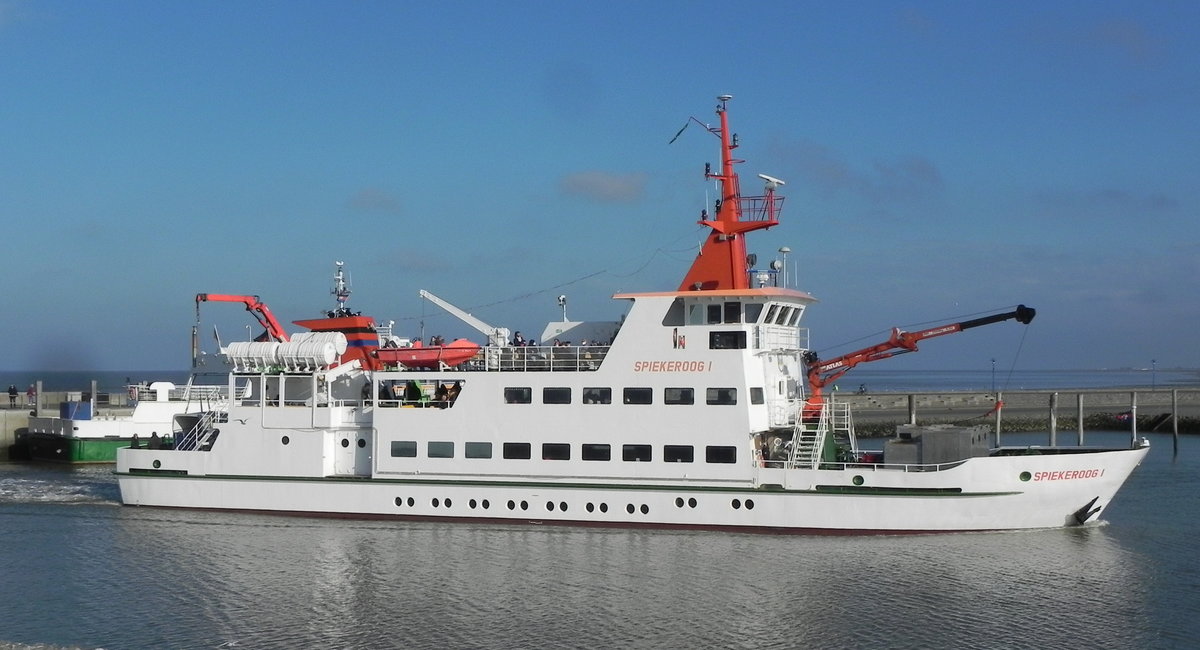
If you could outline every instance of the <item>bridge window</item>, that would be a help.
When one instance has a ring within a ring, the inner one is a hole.
[[[583,390],[583,403],[588,404],[611,404],[612,396],[612,389],[608,387],[585,387]]]
[[[417,443],[414,441],[392,441],[390,445],[390,455],[393,457],[416,457],[417,453]]]
[[[694,448],[689,445],[664,445],[663,458],[665,462],[673,462],[692,463],[694,460]]]
[[[543,403],[548,404],[571,404],[571,388],[567,387],[545,387],[543,390]]]
[[[694,404],[694,389],[690,388],[666,388],[664,391],[664,403],[670,405],[689,405]]]
[[[750,387],[750,398],[751,404],[759,405],[764,404],[764,391],[763,387]]]
[[[594,444],[584,443],[581,449],[581,459],[587,461],[609,461],[611,458],[611,446],[608,444]]]
[[[803,310],[800,308],[793,308],[788,323],[789,326],[796,326],[802,314]]]
[[[504,399],[507,404],[530,404],[532,392],[530,387],[506,387],[504,390]]]
[[[531,443],[516,443],[510,442],[503,444],[503,458],[508,459],[531,459]]]
[[[663,319],[662,324],[667,327],[684,326],[684,304],[682,298],[676,298],[672,303]]]
[[[710,333],[710,349],[745,349],[747,346],[747,337],[745,331],[739,331],[719,332],[715,331]]]
[[[653,403],[653,389],[640,387],[632,388],[628,387],[623,389],[623,400],[624,404],[648,405]]]
[[[450,441],[429,441],[427,448],[427,456],[430,458],[454,458],[454,442]]]
[[[465,458],[475,458],[490,459],[492,456],[492,442],[465,442]]]
[[[758,322],[759,317],[761,314],[763,307],[763,303],[745,303],[745,323],[754,323]]]
[[[793,309],[794,308],[788,307],[781,307],[777,317],[776,316],[775,324],[782,325],[786,325]]]
[[[652,451],[650,445],[640,444],[627,444],[622,446],[622,457],[624,461],[631,462],[648,462],[652,460]]]
[[[709,405],[736,405],[737,401],[736,392],[736,388],[706,388],[706,403]]]
[[[779,305],[775,304],[771,304],[768,309],[764,322],[766,324],[772,324],[777,316],[779,308]]]
[[[731,464],[736,463],[737,452],[737,448],[732,446],[708,446],[706,449],[706,463],[713,463]]]
[[[724,323],[741,323],[741,302],[724,302]]]
[[[542,446],[542,460],[570,460],[570,445],[567,443],[544,443]]]
[[[722,305],[718,304],[707,304],[707,313],[706,324],[718,324],[722,322]]]

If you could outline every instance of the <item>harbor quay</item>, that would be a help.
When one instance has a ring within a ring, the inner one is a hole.
[[[1077,418],[1081,408],[1086,428],[1091,417],[1108,415],[1115,416],[1136,410],[1139,421],[1151,421],[1159,424],[1155,431],[1172,432],[1171,414],[1182,421],[1193,420],[1200,424],[1200,386],[1183,388],[1075,389],[1051,390],[1016,390],[998,393],[1003,403],[1002,420],[1047,429],[1053,412],[1059,423]],[[849,405],[857,425],[875,434],[886,434],[896,425],[911,423],[922,424],[948,423],[994,425],[997,393],[944,391],[940,392],[919,392],[833,393],[833,399]],[[13,408],[5,402],[0,409],[0,461],[8,460],[9,447],[15,442],[17,433],[27,428],[29,418],[35,411],[44,415],[58,412],[58,404],[78,398],[78,394],[50,391],[39,395],[35,406],[31,407],[22,400]],[[99,418],[126,415],[132,411],[125,393],[99,393],[94,415]],[[1188,433],[1196,432],[1195,425],[1180,429]]]

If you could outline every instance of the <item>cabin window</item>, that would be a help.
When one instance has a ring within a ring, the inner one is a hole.
[[[492,442],[465,442],[465,458],[471,458],[490,459],[492,456]]]
[[[417,443],[414,441],[392,441],[390,445],[390,455],[393,457],[416,457],[417,453]]]
[[[622,446],[622,457],[625,462],[648,462],[652,460],[652,451],[650,445],[642,444],[627,444]]]
[[[707,311],[706,324],[718,324],[722,322],[722,305],[718,304],[707,304]]]
[[[608,444],[592,444],[584,443],[581,448],[581,459],[587,461],[609,461],[611,458],[611,446]]]
[[[744,305],[745,311],[745,323],[757,323],[763,308],[763,303],[748,303]]]
[[[793,308],[784,306],[780,310],[776,319],[775,323],[781,325],[786,325]]]
[[[530,404],[532,392],[530,387],[506,387],[504,390],[504,399],[507,404]]]
[[[735,331],[719,332],[715,331],[709,333],[710,339],[710,349],[745,349],[747,346],[747,337],[745,331]]]
[[[788,323],[789,326],[796,326],[802,314],[802,308],[793,308]]]
[[[709,405],[736,405],[737,401],[736,394],[736,388],[706,388],[706,403]]]
[[[684,317],[685,307],[682,298],[676,298],[669,307],[663,319],[662,324],[667,327],[684,326]]]
[[[694,460],[694,448],[689,445],[664,445],[663,458],[664,462],[673,462],[692,463]]]
[[[771,304],[768,309],[767,314],[764,320],[764,324],[772,324],[777,316],[779,308],[779,306],[775,304]]]
[[[545,387],[543,390],[543,403],[548,404],[571,404],[571,388],[567,387]]]
[[[623,400],[624,404],[630,404],[647,405],[653,403],[653,389],[638,387],[633,388],[628,387],[623,389]]]
[[[509,442],[503,444],[503,458],[508,459],[531,459],[531,443],[519,443]]]
[[[612,389],[608,387],[585,387],[583,390],[583,403],[588,404],[611,404],[612,396]]]
[[[429,441],[427,447],[427,456],[430,458],[454,458],[454,442],[450,441]]]
[[[670,405],[689,405],[694,404],[694,389],[690,388],[666,388],[664,391],[664,403]]]
[[[732,446],[706,446],[706,463],[716,463],[731,464],[736,463],[737,452],[737,448]]]
[[[688,306],[687,311],[687,324],[692,325],[701,325],[706,324],[706,312],[705,305],[697,303],[693,303]]]
[[[542,460],[570,460],[570,445],[567,443],[544,443],[542,446]]]
[[[750,400],[751,404],[759,405],[764,404],[764,391],[763,387],[750,387]]]
[[[741,303],[735,301],[733,302],[725,302],[723,306],[724,308],[724,312],[723,323],[738,323],[742,322],[741,313]]]

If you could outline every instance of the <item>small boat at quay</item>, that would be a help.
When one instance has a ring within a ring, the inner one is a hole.
[[[819,359],[811,350],[800,320],[816,299],[787,285],[778,261],[760,269],[746,248],[747,235],[779,224],[782,180],[765,175],[762,195],[742,195],[734,154],[740,143],[729,127],[729,94],[718,97],[715,127],[692,118],[720,141],[720,168],[706,167],[704,177],[718,184],[719,198],[699,216],[708,233],[699,254],[675,289],[613,296],[628,309],[620,323],[571,323],[575,331],[611,331],[611,337],[590,336],[587,345],[514,346],[504,330],[473,322],[489,339],[470,360],[454,365],[404,364],[402,358],[377,355],[380,338],[370,317],[340,315],[288,340],[238,342],[227,346],[229,401],[206,414],[169,449],[118,449],[116,472],[126,505],[341,517],[840,534],[887,534],[1075,527],[1096,522],[1149,449],[1144,439],[1119,448],[995,447],[986,428],[903,427],[877,451],[860,448],[849,409],[824,387],[857,365],[916,350],[920,341],[1006,320],[1029,324],[1035,313],[1028,307],[918,332],[895,330],[887,341],[835,359]],[[546,331],[565,330],[551,321]]]

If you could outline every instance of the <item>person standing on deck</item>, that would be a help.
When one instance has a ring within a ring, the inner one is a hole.
[[[18,394],[18,390],[14,384],[10,384],[8,389],[8,393],[10,401],[10,408],[15,408],[16,404],[16,399]]]

